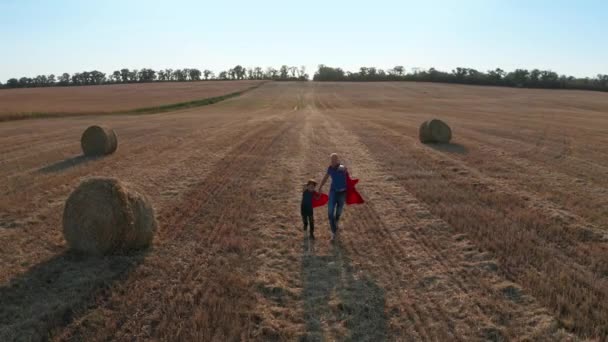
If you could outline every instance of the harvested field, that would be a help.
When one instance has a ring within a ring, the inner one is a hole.
[[[260,81],[202,81],[200,82],[168,82],[133,84],[127,84],[41,88],[9,89],[0,91],[0,120],[3,116],[52,114],[63,115],[102,113],[133,110],[215,97],[247,89],[260,83]]]
[[[306,83],[274,82],[214,105],[146,116],[87,116],[0,123],[0,291],[0,340],[132,340],[424,340],[435,341],[608,339],[608,93],[556,91],[411,83]],[[103,258],[85,258],[69,253],[61,232],[63,201],[81,180],[93,176],[117,177],[142,189],[153,201],[159,225],[151,250]],[[331,246],[325,207],[315,211],[317,241],[309,241],[302,232],[299,206],[301,185],[309,178],[321,179],[331,152],[338,152],[354,177],[367,204],[345,208],[340,241]],[[110,126],[120,137],[120,149],[102,158],[81,157],[80,134],[92,123]],[[453,132],[451,144],[422,145],[418,138],[420,122],[434,117],[448,122]]]

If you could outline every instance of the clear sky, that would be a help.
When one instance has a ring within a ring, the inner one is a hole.
[[[388,68],[396,66],[432,68],[448,71],[457,66],[470,67],[483,71],[500,67],[508,71],[519,67],[545,69],[576,76],[594,76],[599,73],[608,74],[608,0],[544,0],[364,1],[287,1],[242,1],[66,0],[0,0],[0,81],[5,82],[8,78],[96,69],[108,73],[120,68],[180,68],[189,67],[219,71],[240,64],[246,67],[255,66],[305,65],[311,76],[319,63],[342,67],[347,70],[357,70],[361,65]]]

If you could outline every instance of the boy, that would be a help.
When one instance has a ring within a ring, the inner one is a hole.
[[[315,195],[315,191],[317,183],[313,180],[309,180],[306,184],[303,191],[302,197],[301,208],[301,212],[303,223],[303,230],[306,231],[309,224],[310,226],[309,235],[311,239],[315,240],[314,233],[314,226],[313,203],[313,198]]]

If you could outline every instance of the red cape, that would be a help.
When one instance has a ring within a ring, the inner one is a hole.
[[[352,179],[348,173],[347,174],[347,181],[346,200],[346,204],[350,205],[353,204],[360,204],[364,203],[364,199],[362,197],[358,192],[355,187],[359,180],[357,179]]]
[[[326,205],[328,202],[328,195],[321,193],[315,192],[313,196],[313,201],[312,199],[313,207],[314,208]]]
[[[346,204],[350,205],[355,204],[361,204],[365,202],[361,195],[357,191],[355,186],[359,180],[357,179],[352,179],[348,173],[347,176]],[[321,193],[315,192],[313,199],[313,208],[314,208],[326,205],[328,202],[328,195]]]

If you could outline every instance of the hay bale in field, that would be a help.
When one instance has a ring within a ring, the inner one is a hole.
[[[132,189],[126,187],[125,184],[114,178],[91,178],[82,182],[69,196],[66,202],[63,215],[63,232],[68,245],[74,250],[88,254],[100,255],[144,248],[150,245],[157,227],[154,210],[148,198],[144,195]]]
[[[452,133],[450,127],[444,122],[438,119],[432,119],[422,123],[419,129],[419,138],[422,143],[449,143],[452,137]]]
[[[99,156],[113,153],[117,148],[117,137],[115,132],[113,129],[101,126],[94,125],[87,128],[82,135],[81,140],[81,145],[83,152],[86,156]]]

